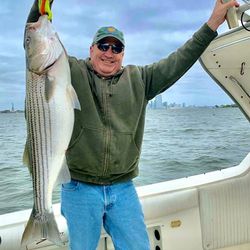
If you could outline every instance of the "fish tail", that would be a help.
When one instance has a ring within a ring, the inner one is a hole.
[[[32,212],[23,234],[22,236],[21,245],[26,245],[36,242],[42,242],[45,240],[47,240],[59,246],[65,245],[64,244],[60,236],[60,234],[55,220],[54,213],[52,212],[48,212],[41,215],[33,208]]]

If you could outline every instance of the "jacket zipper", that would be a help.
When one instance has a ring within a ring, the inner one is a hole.
[[[110,150],[111,132],[110,120],[109,111],[110,111],[109,107],[108,96],[109,98],[108,87],[109,86],[107,81],[103,80],[102,96],[103,102],[104,115],[105,125],[104,134],[105,140],[104,153],[103,172],[103,176],[107,176],[106,175],[108,171],[108,167],[110,155]]]

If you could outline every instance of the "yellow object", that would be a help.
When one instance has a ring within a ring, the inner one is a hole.
[[[176,228],[181,226],[181,221],[179,220],[174,220],[176,221],[171,221],[171,226],[172,228]]]
[[[50,20],[51,22],[52,18],[52,12],[50,6],[50,0],[38,0],[38,5],[39,11],[41,15],[48,15],[48,20]]]

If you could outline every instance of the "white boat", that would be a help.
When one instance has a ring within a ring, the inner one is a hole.
[[[250,152],[238,166],[234,166],[222,170],[180,179],[139,187],[137,189],[144,212],[152,250],[250,250]],[[204,68],[210,75],[232,98],[239,106],[249,121],[250,119],[250,32],[241,26],[228,31],[214,40],[203,54],[200,61]],[[31,210],[23,211],[0,215],[0,250],[21,250],[20,243],[22,234],[30,214]],[[24,249],[56,250],[67,250],[67,229],[65,220],[60,214],[60,204],[54,204],[54,210],[61,235],[65,243],[64,247],[56,246],[47,241],[37,242]],[[98,250],[110,250],[114,249],[110,239],[103,229]],[[245,4],[238,10],[238,14],[245,10],[250,9],[250,4]],[[244,25],[250,28],[250,21]]]

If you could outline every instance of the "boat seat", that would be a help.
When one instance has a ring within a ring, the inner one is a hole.
[[[250,199],[249,191],[250,189],[250,177],[249,173],[247,175],[225,181],[221,183],[217,183],[199,188],[200,215],[201,217],[201,226],[203,241],[203,249],[210,250],[233,246],[250,242],[250,219],[249,215]]]

